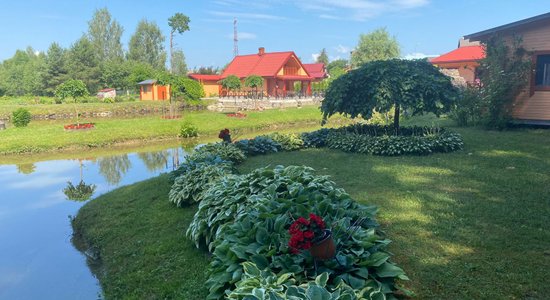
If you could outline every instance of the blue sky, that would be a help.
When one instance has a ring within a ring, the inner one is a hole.
[[[168,37],[167,19],[176,12],[182,12],[190,17],[192,30],[176,37],[177,46],[183,49],[189,67],[210,66],[224,66],[233,56],[232,23],[233,17],[238,18],[239,44],[239,54],[255,53],[262,45],[268,52],[293,50],[305,62],[311,62],[320,49],[326,48],[331,59],[349,58],[349,52],[357,43],[359,35],[384,26],[400,43],[403,56],[416,54],[433,55],[447,52],[457,47],[458,39],[464,35],[548,12],[548,0],[517,1],[513,0],[460,1],[444,0],[267,0],[200,0],[128,1],[116,0],[106,1],[88,0],[76,1],[62,0],[56,1],[28,0],[24,1],[9,1],[0,12],[0,61],[11,57],[17,49],[25,49],[28,45],[39,51],[45,51],[54,40],[67,48],[84,33],[95,9],[107,7],[113,16],[124,28],[123,42],[126,46],[140,19],[145,18],[158,24]]]

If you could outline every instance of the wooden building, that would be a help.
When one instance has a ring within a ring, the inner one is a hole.
[[[476,69],[479,65],[479,61],[485,57],[485,55],[483,47],[477,43],[477,45],[460,45],[460,47],[454,50],[434,58],[430,60],[431,63],[442,69],[446,70],[445,74],[455,78],[459,77],[463,80],[464,84],[473,83],[476,78]]]
[[[479,41],[483,43],[488,40],[491,36],[496,34],[504,38],[510,39],[517,36],[522,38],[522,46],[530,53],[533,66],[528,85],[515,102],[512,115],[514,119],[520,122],[532,124],[541,124],[550,125],[550,13],[547,13],[533,17],[486,30],[464,36],[465,41]]]
[[[190,74],[189,77],[202,83],[207,94],[206,90],[213,91],[216,89],[214,82],[218,82],[230,75],[234,75],[240,78],[244,82],[245,78],[251,75],[256,75],[260,76],[264,79],[263,90],[264,96],[279,97],[291,96],[296,93],[294,90],[294,83],[301,82],[301,91],[298,92],[304,95],[311,95],[311,84],[316,78],[311,76],[294,52],[290,51],[284,52],[275,52],[267,53],[262,46],[256,54],[236,56],[228,65],[221,75],[208,75]],[[218,83],[217,88],[221,97],[225,93]]]
[[[157,84],[157,80],[149,79],[138,83],[140,86],[140,100],[170,100],[170,85],[161,85]]]
[[[221,79],[221,75],[212,74],[214,75],[202,74],[189,74],[188,77],[199,82],[202,86],[206,96],[209,97],[215,96],[219,96],[221,92],[221,88],[219,83],[218,83]]]

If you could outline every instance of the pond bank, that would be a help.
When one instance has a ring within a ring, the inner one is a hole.
[[[308,107],[306,108],[247,112],[246,118],[238,118],[228,117],[226,114],[206,111],[186,113],[181,119],[169,120],[158,117],[150,117],[127,119],[103,119],[99,120],[91,119],[82,120],[82,122],[96,122],[94,130],[81,131],[63,131],[63,121],[51,121],[31,122],[28,127],[20,128],[10,128],[0,131],[0,155],[49,152],[56,151],[76,151],[109,146],[142,143],[147,143],[151,141],[177,141],[181,123],[188,122],[198,127],[199,135],[209,137],[216,137],[220,129],[227,128],[238,131],[249,130],[260,130],[312,125],[321,123],[321,115],[317,107]],[[338,117],[331,118],[331,122],[346,122],[345,118]]]

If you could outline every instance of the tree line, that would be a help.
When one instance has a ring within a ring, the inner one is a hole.
[[[121,39],[124,29],[111,15],[106,7],[95,11],[92,18],[88,23],[88,30],[68,48],[64,48],[54,41],[45,52],[39,52],[30,47],[24,50],[17,50],[13,57],[7,59],[0,64],[0,96],[21,96],[25,95],[42,96],[54,96],[56,87],[70,79],[82,80],[88,90],[93,93],[103,88],[113,88],[125,90],[137,90],[137,82],[161,76],[169,71],[174,75],[184,75],[188,72],[183,51],[175,46],[173,42],[174,35],[182,33],[189,30],[189,18],[178,12],[167,21],[171,28],[170,35],[170,70],[166,69],[167,52],[164,46],[166,38],[155,22],[143,19],[138,23],[135,31],[128,43],[128,50],[124,49]]]

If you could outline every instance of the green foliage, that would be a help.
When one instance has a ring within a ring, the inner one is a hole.
[[[326,145],[326,140],[331,130],[326,128],[325,128],[320,129],[315,131],[302,133],[301,137],[304,143],[304,147],[307,148],[316,148],[325,147]]]
[[[176,32],[180,34],[190,30],[189,25],[190,21],[189,17],[181,13],[177,13],[168,19],[168,24],[171,28],[170,35],[170,67],[172,74],[184,74],[186,71],[186,67],[184,58],[183,53],[181,50],[178,51],[174,49],[173,37]]]
[[[98,61],[103,62],[107,60],[116,61],[123,61],[124,55],[121,39],[124,29],[111,15],[107,8],[103,8],[101,9],[96,9],[92,18],[88,23],[88,31],[87,35],[95,51]]]
[[[68,200],[71,200],[80,202],[89,200],[92,196],[96,189],[96,185],[92,184],[86,184],[82,179],[75,187],[71,182],[67,182],[67,186],[63,189],[63,193],[64,193]]]
[[[244,272],[240,281],[236,283],[236,288],[227,294],[227,299],[287,300],[285,299],[302,300],[348,300],[371,299],[385,299],[384,293],[373,285],[369,285],[361,289],[354,289],[342,282],[332,289],[326,287],[330,274],[326,272],[319,275],[316,278],[298,285],[293,273],[285,273],[278,276],[269,269],[261,270],[253,262],[246,262],[242,264]]]
[[[345,59],[338,59],[329,63],[326,67],[327,71],[332,75],[332,70],[336,68],[343,70],[347,68],[349,62]]]
[[[332,82],[327,91],[321,107],[324,119],[336,113],[346,114],[353,118],[360,116],[364,119],[372,118],[373,110],[385,114],[395,107],[394,125],[398,134],[399,128],[399,115],[401,108],[415,115],[430,112],[438,115],[449,111],[458,93],[457,89],[452,85],[450,79],[444,75],[435,67],[425,60],[411,60],[391,59],[393,60],[375,61],[367,63],[360,68],[349,72]]]
[[[46,64],[44,54],[36,54],[36,52],[33,48],[29,47],[25,50],[17,50],[13,57],[2,62],[0,66],[0,89],[4,94],[11,96],[19,96],[31,94],[40,95],[44,94],[44,85],[43,76],[46,71]]]
[[[242,84],[240,79],[237,76],[233,75],[228,75],[227,77],[221,80],[220,81],[219,83],[221,84],[223,88],[229,91],[233,91],[238,90],[242,88]]]
[[[264,80],[262,76],[252,74],[245,78],[244,82],[244,86],[257,89],[263,86]]]
[[[279,143],[284,151],[292,151],[302,149],[304,146],[304,142],[299,135],[292,133],[284,134],[286,133],[276,133],[278,132],[270,134],[266,136],[271,139],[277,143]]]
[[[61,98],[59,99],[73,98],[75,104],[79,99],[89,95],[89,93],[86,86],[82,80],[76,80],[72,79],[64,82],[57,87],[55,93],[56,97]]]
[[[185,162],[181,164],[178,168],[170,173],[170,178],[172,182],[178,177],[189,172],[190,172],[202,164],[211,165],[224,164],[233,166],[231,161],[224,160],[218,156],[211,153],[205,152],[195,152],[190,155],[186,157]]]
[[[86,36],[82,36],[79,40],[75,42],[67,52],[67,61],[66,68],[68,72],[67,77],[68,78],[80,80],[84,82],[88,91],[96,92],[99,88],[99,82],[101,77],[99,63],[94,46]]]
[[[23,108],[19,108],[13,112],[12,115],[12,122],[14,126],[19,127],[26,127],[30,122],[32,117],[30,112],[27,109]]]
[[[449,115],[452,119],[456,121],[457,125],[462,126],[475,125],[480,124],[483,118],[483,101],[480,86],[467,86],[460,89],[460,95],[455,105],[453,105],[452,109]]]
[[[189,78],[182,78],[181,84],[182,85],[177,87],[179,88],[183,87],[183,90],[184,98],[189,101],[194,101],[199,100],[204,97],[205,97],[205,93],[203,88],[201,84],[198,82]]]
[[[325,48],[323,48],[317,57],[316,60],[317,63],[323,63],[326,67],[329,64],[329,60],[327,52]]]
[[[192,123],[188,121],[185,121],[181,126],[179,136],[184,138],[197,137],[198,135],[198,127],[196,126]]]
[[[245,153],[250,156],[260,155],[278,152],[282,149],[282,146],[269,137],[265,136],[258,136],[252,139],[246,139],[235,142],[235,145]]]
[[[463,148],[463,142],[462,138],[459,134],[447,131],[441,128],[421,127],[402,127],[399,136],[394,136],[395,128],[392,126],[386,126],[366,124],[356,124],[336,129],[324,129],[302,134],[305,147],[325,147],[341,150],[347,152],[361,153],[386,156],[409,155],[425,155],[437,152],[452,152]]]
[[[292,255],[287,245],[289,237],[287,230],[294,217],[307,216],[310,212],[321,216],[333,230],[337,244],[341,245],[341,249],[337,254],[338,261],[326,261],[319,271],[332,273],[328,286],[333,289],[343,282],[357,289],[370,285],[388,295],[396,291],[395,278],[407,279],[403,271],[389,260],[390,256],[384,249],[389,242],[376,229],[378,225],[373,219],[376,208],[358,204],[325,176],[315,176],[310,168],[293,166],[284,168],[280,166],[272,170],[265,168],[255,170],[248,174],[227,176],[212,184],[208,190],[203,193],[203,199],[187,232],[188,236],[198,245],[208,245],[213,252],[213,258],[208,272],[209,278],[206,283],[210,291],[209,299],[219,299],[226,290],[231,290],[240,279],[243,272],[241,264],[248,261],[255,263],[261,269],[268,268],[277,274],[294,273],[299,284],[309,281],[309,276],[314,273],[312,257],[306,253],[299,255]],[[347,238],[347,231],[353,226],[352,238]]]
[[[195,150],[192,156],[199,155],[212,155],[217,156],[224,160],[231,161],[237,164],[242,162],[246,159],[245,153],[233,144],[225,143],[213,143],[207,144]]]
[[[372,61],[393,59],[400,56],[400,47],[395,37],[391,37],[385,28],[379,28],[367,34],[360,34],[358,45],[355,48],[351,55],[351,62],[352,66],[357,67]]]
[[[528,77],[531,67],[531,60],[526,51],[521,45],[522,41],[521,38],[514,38],[511,43],[508,43],[498,36],[494,36],[490,38],[485,46],[485,58],[480,61],[480,65],[478,69],[480,74],[482,102],[484,106],[481,111],[483,114],[485,124],[488,128],[503,129],[511,118],[511,113],[513,108],[512,104],[521,91],[526,88]]]
[[[169,196],[169,201],[179,207],[191,205],[199,202],[203,199],[202,195],[208,188],[211,183],[232,172],[232,164],[226,162],[220,163],[201,162],[194,164],[193,168],[189,169],[184,173],[175,179],[168,196]]]
[[[150,22],[145,19],[142,19],[137,26],[136,32],[131,36],[129,44],[128,59],[133,61],[145,63],[157,70],[165,70],[166,54],[164,46],[165,37],[156,23],[152,21]]]

